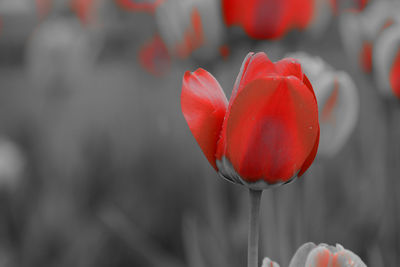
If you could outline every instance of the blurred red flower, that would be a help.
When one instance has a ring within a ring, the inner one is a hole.
[[[239,74],[235,83],[229,103],[219,84],[213,76],[203,69],[199,69],[192,73],[186,72],[183,79],[181,102],[182,111],[191,131],[208,160],[221,176],[233,182],[245,185],[253,189],[264,189],[271,185],[286,183],[292,179],[303,174],[312,163],[316,155],[319,142],[319,129],[317,101],[312,87],[308,79],[303,73],[300,64],[293,59],[287,58],[275,63],[271,62],[265,53],[249,53],[243,63]]]
[[[274,0],[223,0],[222,4],[225,22],[229,26],[236,25],[240,25],[249,36],[256,39],[269,39],[280,38],[288,31],[293,28],[304,29],[308,26],[312,18],[314,10],[314,1],[308,0],[282,0],[278,1]]]
[[[71,3],[71,9],[75,12],[77,16],[83,24],[87,24],[93,19],[93,15],[95,0],[72,0]]]
[[[139,52],[139,61],[142,67],[150,73],[156,76],[161,76],[168,72],[171,65],[171,60],[166,46],[160,36],[157,33],[153,38],[142,47]]]

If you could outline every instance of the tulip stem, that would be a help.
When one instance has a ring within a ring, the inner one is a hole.
[[[259,232],[260,216],[259,212],[261,196],[262,194],[262,190],[257,190],[249,189],[250,203],[249,229],[248,234],[248,267],[258,267],[258,254]]]

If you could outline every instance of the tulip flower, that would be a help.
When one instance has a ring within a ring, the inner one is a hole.
[[[329,267],[333,266],[338,267],[366,267],[366,265],[357,255],[338,244],[334,247],[335,246],[329,246],[325,244],[321,244],[317,246],[313,243],[306,243],[299,248],[290,262],[289,267]]]
[[[281,266],[277,263],[273,261],[266,257],[267,258],[264,258],[263,262],[261,267],[279,267]]]
[[[199,69],[192,73],[186,72],[183,79],[181,102],[183,114],[194,136],[210,163],[221,176],[233,182],[245,185],[254,189],[264,189],[272,185],[283,184],[304,173],[312,163],[317,151],[319,139],[318,109],[313,89],[299,63],[289,57],[273,64],[264,53],[249,53],[243,63],[232,93],[229,104],[219,84],[212,75],[203,69]]]
[[[359,100],[356,87],[350,76],[346,72],[340,71],[336,71],[319,57],[313,57],[305,53],[300,52],[287,55],[299,61],[305,73],[315,88],[315,93],[317,98],[321,130],[321,137],[319,151],[319,155],[326,156],[334,156],[342,148],[354,129],[357,123],[359,107]]]
[[[295,28],[300,29],[305,29],[309,24],[313,16],[314,8],[314,1],[306,0],[283,0],[279,1],[273,0],[223,0],[222,4],[225,23],[229,26],[237,25],[242,27],[249,36],[256,39],[275,39],[280,38],[290,30]]]
[[[189,0],[185,1],[177,0],[170,0],[162,3],[155,11],[155,16],[160,34],[168,49],[169,53],[173,56],[184,59],[192,55],[203,60],[208,60],[216,57],[219,53],[219,48],[221,47],[223,39],[223,30],[222,19],[220,15],[218,2],[214,0]]]
[[[383,95],[390,98],[394,96],[400,99],[400,23],[396,23],[383,32],[380,39],[376,43],[375,48],[373,52],[373,60],[376,66],[374,73],[374,77],[377,83],[378,88]]]
[[[232,182],[245,185],[250,189],[250,221],[248,244],[248,267],[258,267],[258,245],[259,207],[262,190],[271,186],[286,183],[304,174],[314,160],[317,152],[319,140],[319,129],[317,101],[312,87],[298,62],[293,59],[287,58],[273,64],[264,53],[249,53],[245,59],[235,83],[229,103],[222,89],[216,79],[209,73],[203,69],[199,69],[192,73],[186,72],[183,79],[181,102],[182,111],[191,131],[209,162],[222,177]]]

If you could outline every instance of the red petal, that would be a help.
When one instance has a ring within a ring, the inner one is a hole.
[[[192,133],[211,165],[217,170],[215,157],[218,139],[219,139],[223,121],[228,104],[225,94],[217,81],[210,73],[202,69],[198,69],[194,73],[186,72],[183,79],[181,98],[181,103],[182,111]]]
[[[283,76],[294,76],[301,80],[303,79],[303,74],[300,63],[294,59],[292,58],[285,58],[275,63],[275,66],[277,73]]]
[[[268,75],[272,75],[276,74],[275,65],[269,59],[266,54],[261,52],[256,54],[249,52],[243,62],[239,73],[236,79],[232,93],[230,99],[228,109],[228,114],[231,106],[239,92],[243,89],[246,84],[255,79],[263,77]],[[222,155],[225,153],[226,147],[226,130],[222,131],[220,140],[218,142],[218,147],[216,157],[217,159],[221,159]],[[227,124],[227,120],[224,120],[222,129],[226,129]]]
[[[292,21],[291,23],[297,28],[301,29],[305,29],[309,24],[310,23],[314,13],[315,12],[314,7],[315,5],[314,0],[294,0],[294,3],[291,5],[292,9],[291,19]]]
[[[202,20],[199,12],[197,8],[193,8],[191,13],[191,17],[190,23],[188,27],[184,33],[183,39],[179,41],[176,45],[176,51],[177,55],[181,58],[186,58],[195,50],[204,44],[204,37]]]
[[[288,77],[277,76],[258,79],[250,83],[238,94],[227,115],[226,140],[226,156],[240,176],[248,182],[255,182],[261,179],[270,184],[288,181],[298,173],[314,148],[319,131],[318,120],[318,109],[314,96],[310,91],[299,79]]]
[[[171,60],[166,46],[159,35],[157,34],[147,43],[140,49],[139,54],[139,61],[143,68],[154,75],[160,76],[166,73],[170,69]]]
[[[306,265],[307,263],[308,265],[306,266],[315,267],[328,267],[330,264],[332,256],[331,252],[327,249],[323,247],[318,247],[311,252],[308,257]]]
[[[253,38],[258,39],[278,38],[284,34],[290,21],[289,10],[290,12],[290,5],[289,1],[263,0],[250,0],[246,1],[240,0],[224,0],[222,5],[224,14],[224,18],[227,25],[241,25],[247,34]]]
[[[337,106],[337,104],[339,96],[339,85],[337,79],[334,79],[334,86],[332,91],[329,97],[326,101],[323,108],[322,107],[321,118],[324,121],[333,120],[334,122],[335,118],[333,116],[333,112],[334,110]]]
[[[390,73],[390,81],[393,92],[399,99],[400,97],[400,51],[399,49],[396,56],[392,67]]]
[[[308,157],[304,163],[299,173],[298,172],[298,177],[301,177],[307,170],[310,167],[314,160],[317,154],[319,145],[320,135],[320,129],[318,124],[318,133],[317,138],[315,142],[314,146]]]
[[[230,100],[231,103],[239,92],[250,82],[256,79],[263,77],[272,75],[277,74],[277,69],[276,71],[275,65],[268,57],[265,53],[261,52],[255,54],[250,52],[245,59],[243,63],[239,74],[236,80],[232,94]]]
[[[372,49],[373,51],[372,44],[369,42],[365,41],[362,47],[362,49],[360,55],[360,63],[364,72],[369,73],[372,71]]]

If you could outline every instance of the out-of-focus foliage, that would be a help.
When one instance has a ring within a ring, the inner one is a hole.
[[[101,1],[93,16],[97,19],[85,24],[69,4],[58,11],[51,9],[40,16],[34,0],[1,0],[0,5],[0,135],[0,266],[186,266],[229,267],[244,266],[247,237],[247,191],[219,178],[203,156],[182,116],[179,99],[183,73],[202,67],[213,73],[228,97],[244,57],[250,51],[264,51],[274,62],[290,51],[303,51],[320,57],[334,69],[346,71],[354,81],[360,98],[359,118],[354,130],[342,148],[330,158],[322,159],[312,166],[305,178],[284,187],[266,191],[263,196],[261,253],[286,267],[299,245],[306,242],[342,244],[361,257],[368,266],[400,266],[399,246],[400,198],[397,192],[400,187],[399,107],[397,102],[386,102],[378,93],[384,86],[373,77],[374,82],[350,63],[352,59],[341,44],[337,17],[333,13],[329,23],[316,35],[312,36],[306,32],[289,31],[278,41],[255,41],[223,23],[221,39],[211,40],[220,51],[219,43],[225,50],[225,60],[215,51],[204,54],[198,49],[185,59],[172,57],[164,76],[155,76],[147,72],[140,63],[140,49],[157,34],[162,37],[157,12],[128,11],[115,1]],[[380,53],[393,53],[394,41],[384,41]],[[378,57],[386,68],[377,67],[388,76],[386,54]],[[353,1],[338,1],[338,16],[344,6]],[[200,18],[214,22],[210,12],[203,17],[199,6]],[[204,25],[203,32],[215,30]],[[181,13],[174,13],[177,22]]]

